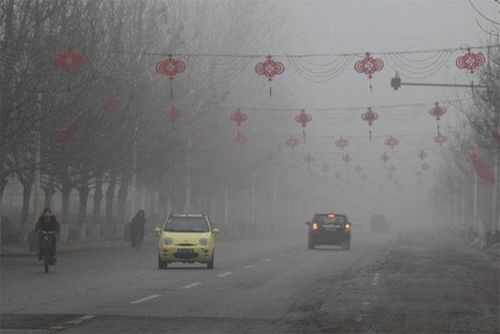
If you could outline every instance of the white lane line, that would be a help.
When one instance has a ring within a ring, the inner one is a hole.
[[[202,284],[201,282],[197,282],[187,285],[186,285],[181,288],[185,289],[189,289]]]
[[[133,301],[129,303],[131,304],[137,304],[156,298],[160,296],[161,295],[155,294],[149,296]]]
[[[266,262],[270,262],[271,260],[271,258],[266,258],[262,261]]]
[[[85,315],[83,316],[78,318],[64,323],[67,324],[75,325],[87,320],[89,320],[95,317],[95,315]]]
[[[217,276],[222,278],[223,277],[227,276],[232,274],[232,272],[227,272],[219,274]]]
[[[242,268],[248,269],[256,267],[256,265],[254,264],[250,265],[247,265]]]

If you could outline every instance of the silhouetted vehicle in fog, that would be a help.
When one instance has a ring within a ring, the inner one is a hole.
[[[351,230],[352,225],[349,221],[346,215],[342,214],[326,213],[319,214],[315,213],[311,222],[305,222],[308,227],[308,248],[313,249],[318,245],[340,245],[345,250],[350,250]]]
[[[201,214],[171,214],[166,221],[162,228],[156,228],[155,230],[159,238],[158,243],[158,269],[167,269],[169,263],[175,262],[194,263],[202,263],[207,265],[207,269],[213,269],[214,263],[215,236],[220,230],[212,227],[208,216]]]
[[[377,214],[372,216],[371,221],[371,231],[378,231],[385,232],[390,230],[390,225],[385,216],[380,214]]]

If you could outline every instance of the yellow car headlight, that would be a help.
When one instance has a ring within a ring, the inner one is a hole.
[[[205,246],[207,246],[209,242],[210,241],[206,238],[200,238],[199,241],[200,245]]]
[[[163,244],[165,245],[169,245],[173,244],[173,238],[167,237],[163,239]]]

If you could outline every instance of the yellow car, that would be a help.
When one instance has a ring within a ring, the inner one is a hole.
[[[207,269],[213,269],[214,261],[215,235],[220,231],[216,228],[213,228],[208,217],[203,214],[171,214],[167,219],[162,228],[156,228],[155,230],[158,236],[158,269],[167,269],[169,263],[175,262],[192,263],[203,263],[207,265]]]

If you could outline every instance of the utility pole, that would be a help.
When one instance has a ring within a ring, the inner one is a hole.
[[[41,143],[40,126],[41,126],[40,122],[42,110],[41,111],[42,98],[42,94],[40,90],[37,94],[36,109],[37,117],[37,125],[35,133],[35,141],[34,172],[34,178],[33,201],[33,209],[35,218],[39,211],[40,197],[40,165],[41,161],[40,157]]]
[[[186,214],[190,213],[191,205],[191,169],[192,163],[191,159],[192,140],[191,136],[189,136],[187,144],[187,166],[186,187],[186,194],[184,212]],[[191,133],[190,131],[187,133]]]

